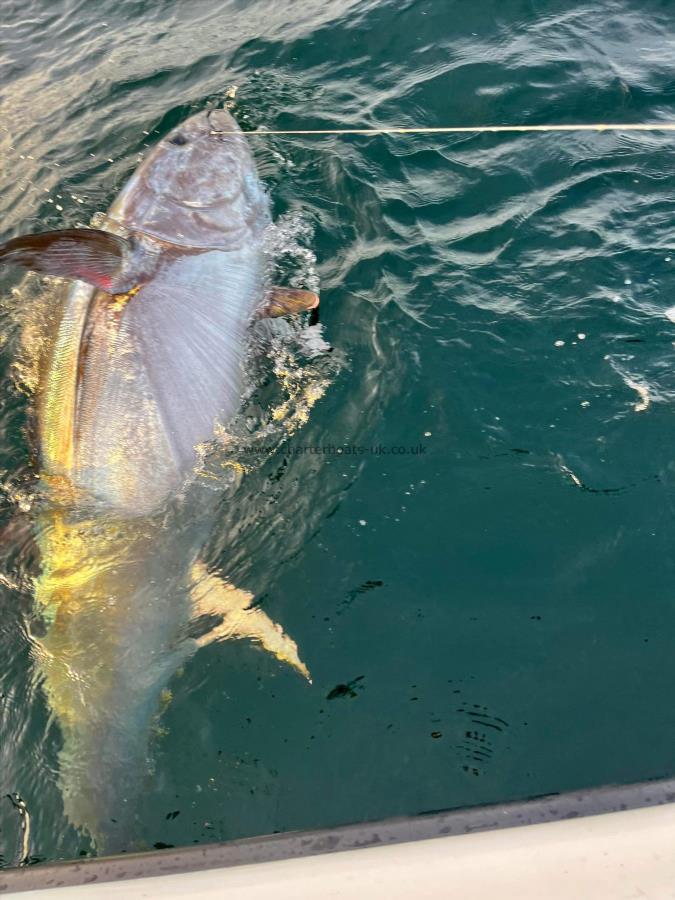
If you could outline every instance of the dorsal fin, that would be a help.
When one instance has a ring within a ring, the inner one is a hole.
[[[97,229],[82,228],[44,232],[15,238],[0,246],[0,264],[17,265],[39,273],[84,281],[100,289],[113,294],[127,292],[133,288],[137,280],[131,262],[135,252],[131,241],[121,236]]]

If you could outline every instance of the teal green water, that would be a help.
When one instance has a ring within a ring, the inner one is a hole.
[[[153,745],[153,770],[137,805],[141,845],[181,845],[528,797],[542,793],[674,774],[675,718],[669,700],[675,672],[675,522],[673,444],[675,324],[675,160],[672,135],[654,134],[564,134],[250,139],[277,215],[307,231],[300,243],[316,255],[325,333],[337,352],[332,383],[304,426],[250,473],[225,504],[209,557],[294,636],[314,676],[311,686],[247,643],[219,644],[200,651],[171,683],[172,697]],[[328,0],[324,3],[84,1],[4,3],[0,35],[0,219],[2,235],[81,224],[108,207],[145,148],[191,112],[222,102],[235,84],[234,115],[245,129],[672,120],[674,83],[672,5],[666,2],[585,4],[532,0],[493,2]],[[64,819],[57,781],[59,736],[38,685],[33,686],[27,636],[33,551],[7,529],[1,551],[0,792],[21,794],[30,812],[33,858],[74,857],[90,848]],[[9,523],[32,470],[24,400],[11,386],[12,316],[3,314],[0,452],[3,522]],[[364,455],[298,453],[300,446],[419,446],[424,453]],[[18,858],[18,818],[8,800],[0,806],[0,853],[6,865]],[[296,246],[281,267],[306,279],[313,274],[312,258]],[[19,278],[2,273],[3,294],[9,298]]]

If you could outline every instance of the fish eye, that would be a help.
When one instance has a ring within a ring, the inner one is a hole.
[[[184,145],[188,143],[188,139],[181,133],[178,133],[169,139],[169,143],[179,146]]]

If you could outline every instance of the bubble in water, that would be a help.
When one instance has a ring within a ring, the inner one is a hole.
[[[272,282],[279,280],[287,281],[291,287],[304,288],[319,292],[319,278],[316,269],[316,254],[307,246],[313,237],[313,226],[296,214],[286,214],[267,228],[265,236],[265,249]]]

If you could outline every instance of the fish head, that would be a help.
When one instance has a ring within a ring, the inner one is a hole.
[[[199,249],[235,249],[251,238],[251,233],[269,223],[269,201],[259,182],[247,141],[233,117],[225,109],[214,109],[196,114],[177,126],[158,143],[138,169],[110,211],[110,216],[128,228],[176,245]]]

